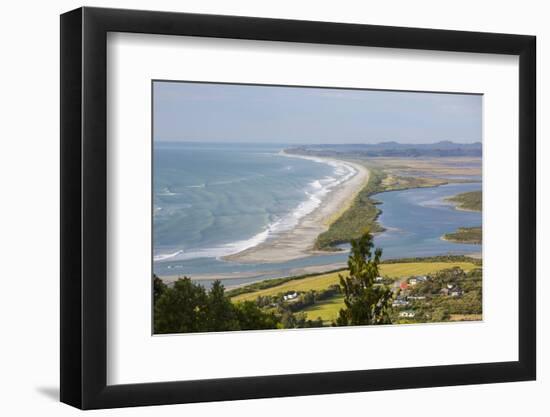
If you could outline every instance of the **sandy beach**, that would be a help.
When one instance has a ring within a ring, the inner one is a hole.
[[[279,233],[258,245],[235,254],[229,255],[222,259],[242,263],[278,263],[310,256],[316,253],[313,249],[317,236],[327,230],[329,226],[351,203],[357,194],[367,183],[369,176],[368,170],[363,166],[352,162],[336,160],[331,158],[314,158],[318,160],[348,165],[355,170],[355,174],[349,179],[330,191],[315,210],[303,217],[293,229]],[[292,157],[301,157],[293,155],[286,155]]]

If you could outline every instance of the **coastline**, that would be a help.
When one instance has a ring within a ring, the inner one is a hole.
[[[482,208],[472,208],[464,207],[464,205],[468,203],[459,199],[461,198],[456,199],[465,193],[463,193],[457,195],[446,198],[445,200],[448,204],[453,205],[455,209],[459,211],[472,212],[482,212]]]
[[[444,235],[443,234],[440,238],[440,240],[448,242],[462,244],[467,244],[480,245],[483,243],[481,242],[462,241],[460,240],[448,238]]]
[[[329,225],[341,215],[368,181],[370,172],[363,165],[333,158],[311,157],[286,154],[283,150],[282,154],[286,156],[333,163],[344,164],[352,167],[357,172],[353,176],[328,193],[317,208],[302,218],[294,228],[283,232],[253,247],[244,250],[240,252],[222,257],[223,260],[241,263],[280,263],[321,253],[313,249],[317,237],[328,229]]]
[[[471,209],[460,207],[459,207],[455,205],[454,208],[455,210],[467,212],[481,212],[481,210]],[[451,204],[455,204],[453,203],[451,202]]]
[[[256,280],[241,284],[233,285],[226,288],[230,289],[248,285],[258,282],[265,281],[276,278],[288,278],[305,275],[314,274],[321,274],[345,268],[347,264],[346,262],[336,262],[332,263],[293,268],[281,277],[276,271],[246,272],[222,273],[214,273],[196,274],[192,275],[191,279],[196,282],[217,280],[222,281],[230,280],[240,278],[254,278],[259,275],[267,274],[271,273],[277,277],[272,278],[258,277]],[[158,277],[165,283],[171,283],[181,278],[181,275],[166,275]]]
[[[458,228],[455,232],[447,233],[441,236],[440,239],[444,241],[462,244],[469,244],[482,245],[482,230],[481,226],[477,227],[462,227]],[[474,233],[473,237],[471,235],[464,237],[464,235],[469,233]],[[480,229],[479,234],[479,240],[477,235],[478,231],[477,229]]]

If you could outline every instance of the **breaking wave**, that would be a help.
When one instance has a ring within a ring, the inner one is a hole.
[[[194,249],[188,252],[181,250],[165,254],[154,255],[154,262],[185,260],[200,258],[220,258],[238,253],[261,244],[271,237],[296,227],[301,220],[319,207],[330,192],[356,175],[357,171],[354,167],[346,162],[314,157],[289,155],[282,153],[281,155],[289,157],[307,159],[319,163],[327,164],[334,168],[333,175],[309,182],[304,191],[305,199],[286,215],[272,222],[260,232],[250,238],[203,249]]]

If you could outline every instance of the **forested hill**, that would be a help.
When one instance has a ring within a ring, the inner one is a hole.
[[[404,144],[392,141],[375,144],[330,144],[308,145],[299,146],[287,149],[287,153],[302,155],[337,157],[412,157],[452,157],[463,156],[478,157],[482,156],[482,144],[479,142],[460,144],[449,141],[441,141],[436,143],[426,144]]]

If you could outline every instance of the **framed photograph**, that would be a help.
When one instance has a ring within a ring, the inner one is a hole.
[[[535,36],[224,16],[93,8],[81,8],[61,15],[61,401],[85,409],[534,380],[536,375]]]

